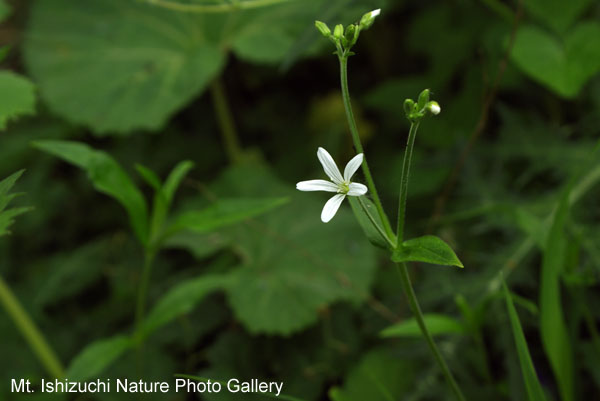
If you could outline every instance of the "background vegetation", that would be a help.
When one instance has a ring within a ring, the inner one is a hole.
[[[600,392],[600,293],[600,185],[600,75],[600,4],[592,0],[467,1],[301,0],[250,8],[259,0],[175,3],[179,11],[158,0],[37,0],[29,2],[0,2],[2,61],[0,88],[0,180],[26,168],[13,189],[25,195],[12,199],[9,181],[0,184],[0,210],[11,204],[0,216],[0,234],[22,207],[33,206],[10,227],[11,235],[0,238],[0,275],[43,333],[59,364],[41,363],[7,313],[0,312],[1,400],[59,400],[61,395],[10,395],[10,378],[40,379],[67,373],[70,378],[123,377],[170,380],[176,372],[222,380],[234,377],[284,381],[284,393],[305,400],[450,400],[450,393],[414,324],[392,263],[367,243],[347,204],[328,225],[318,219],[326,195],[298,193],[295,182],[322,175],[314,153],[319,145],[329,150],[341,166],[354,155],[339,90],[338,66],[329,44],[314,28],[314,20],[349,24],[374,7],[383,9],[372,29],[362,34],[349,63],[350,90],[367,156],[387,209],[394,211],[408,126],[402,110],[403,101],[430,87],[443,113],[422,123],[417,139],[409,197],[408,234],[433,233],[452,244],[465,269],[413,264],[412,279],[435,336],[468,400],[533,400],[520,363],[512,324],[518,316],[546,400],[591,399]],[[263,399],[224,393],[200,397],[207,400]],[[507,308],[502,288],[503,274],[513,295],[514,309]],[[124,393],[77,398],[99,400],[131,399]],[[144,270],[151,279],[144,293]],[[158,393],[146,399],[166,399]]]

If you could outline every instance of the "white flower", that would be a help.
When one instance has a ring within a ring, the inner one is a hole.
[[[438,103],[434,101],[432,101],[427,104],[427,106],[428,110],[434,115],[436,115],[440,113],[441,109]]]
[[[350,180],[353,175],[361,165],[364,157],[362,153],[357,155],[349,161],[344,170],[343,177],[337,166],[330,154],[324,149],[319,147],[317,153],[318,158],[325,172],[332,181],[320,180],[313,180],[298,182],[296,188],[301,191],[323,191],[337,193],[326,202],[321,214],[321,220],[325,223],[329,222],[335,215],[345,197],[347,196],[360,196],[366,194],[367,188],[364,184],[350,182]]]
[[[381,9],[377,9],[375,10],[374,10],[370,12],[370,16],[371,18],[375,18],[376,16],[380,15]]]

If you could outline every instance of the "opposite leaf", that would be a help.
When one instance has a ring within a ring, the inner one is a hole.
[[[35,141],[33,145],[39,149],[54,155],[85,170],[97,190],[114,198],[121,203],[129,215],[131,224],[136,235],[142,244],[147,244],[148,226],[147,207],[143,196],[127,174],[115,160],[105,152],[95,150],[85,144],[69,141],[49,140]]]
[[[133,345],[132,341],[128,336],[121,335],[105,339],[99,340],[88,345],[73,359],[66,374],[67,378],[72,381],[84,381],[98,376],[111,364]]]
[[[439,265],[464,267],[454,252],[448,244],[438,237],[430,235],[420,237],[405,241],[402,246],[395,250],[392,256],[392,261],[397,262],[422,262]]]
[[[461,334],[466,331],[464,324],[452,317],[439,314],[425,314],[423,317],[426,325],[432,335]],[[415,318],[410,318],[386,328],[380,333],[381,337],[421,337],[422,333]]]

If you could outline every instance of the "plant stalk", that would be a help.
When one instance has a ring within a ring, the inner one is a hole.
[[[348,54],[338,48],[338,55],[340,66],[340,71],[342,95],[344,105],[347,119],[354,145],[357,153],[364,153],[354,116],[351,104],[347,76],[347,68]],[[380,199],[365,156],[363,160],[362,167],[366,182],[383,225],[388,237],[393,238],[394,234],[389,221],[385,213]]]
[[[138,291],[138,295],[136,304],[135,325],[136,335],[140,336],[145,313],[148,292],[153,262],[154,260],[154,253],[151,251],[145,251],[144,263],[140,285]],[[137,339],[141,342],[144,340],[142,336]]]
[[[231,163],[236,163],[240,161],[242,157],[243,151],[239,140],[232,113],[228,103],[224,87],[220,79],[216,78],[212,83],[210,87],[210,91],[223,142],[228,158]]]
[[[465,401],[465,398],[460,389],[443,357],[433,339],[425,323],[422,311],[411,283],[407,267],[405,263],[397,263],[403,289],[409,302],[410,307],[416,319],[420,329],[429,347],[442,371],[445,378],[455,395],[457,400],[461,401]]]
[[[61,380],[65,375],[64,368],[55,353],[33,321],[12,292],[7,284],[1,276],[0,279],[0,302],[3,306],[21,333],[28,343],[31,349],[40,361],[50,376]]]
[[[401,247],[403,240],[406,215],[406,206],[408,194],[408,186],[411,161],[417,131],[419,127],[419,122],[412,122],[410,128],[403,161],[400,188],[397,228],[397,247]]]

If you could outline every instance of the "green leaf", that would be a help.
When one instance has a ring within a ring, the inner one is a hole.
[[[161,180],[160,179],[155,172],[148,168],[140,164],[135,164],[135,168],[140,175],[148,185],[156,191],[160,191],[162,186]]]
[[[567,1],[559,0],[529,0],[523,3],[529,13],[556,31],[561,33],[567,30],[573,23],[592,2],[594,0],[571,0]]]
[[[526,26],[519,28],[511,55],[512,60],[524,73],[563,97],[572,98],[576,96],[587,81],[600,71],[600,42],[589,38],[600,38],[600,24],[596,22],[579,23],[561,40],[534,26]]]
[[[169,290],[169,292],[158,301],[146,318],[143,323],[142,332],[145,337],[158,328],[168,323],[179,316],[189,313],[194,307],[208,295],[213,292],[224,288],[227,282],[227,276],[215,276],[208,275],[185,281]]]
[[[423,316],[426,325],[432,335],[461,334],[465,333],[465,327],[463,323],[452,317],[439,314],[426,314]],[[381,332],[380,335],[387,338],[392,337],[421,337],[422,333],[415,318],[406,319],[401,322],[388,327]]]
[[[563,193],[553,216],[551,225],[542,259],[540,298],[540,330],[544,349],[549,359],[558,383],[562,401],[572,401],[574,397],[574,385],[573,356],[567,327],[562,308],[560,285],[560,278],[563,268],[567,239],[564,231],[569,212],[569,198],[571,190],[570,185]]]
[[[197,211],[184,212],[177,217],[167,230],[168,236],[182,230],[190,230],[203,233],[215,230],[222,227],[240,222],[267,212],[288,202],[289,198],[268,198],[262,199],[241,198],[237,199],[221,199],[204,209]]]
[[[400,248],[394,251],[391,259],[395,262],[422,262],[440,265],[464,267],[450,246],[441,239],[435,236],[428,235],[405,241]]]
[[[0,131],[6,128],[7,122],[21,116],[34,114],[35,110],[35,87],[28,79],[9,71],[0,71]]]
[[[227,288],[228,299],[236,316],[251,333],[262,333],[288,335],[304,328],[317,321],[319,310],[334,302],[347,301],[358,303],[366,299],[376,266],[375,250],[363,237],[346,204],[342,206],[332,221],[326,224],[322,223],[319,216],[327,198],[326,194],[306,193],[294,190],[293,183],[283,183],[264,167],[257,165],[239,165],[227,170],[215,184],[214,191],[222,196],[256,197],[289,195],[291,200],[289,206],[275,210],[256,219],[252,224],[238,225],[222,231],[242,259],[242,266],[231,272],[231,280]]]
[[[10,233],[9,228],[13,223],[15,217],[26,212],[31,210],[32,208],[28,207],[10,208],[12,209],[5,210],[11,200],[20,195],[21,194],[8,194],[8,193],[25,170],[21,170],[0,181],[0,236],[6,235]]]
[[[51,109],[72,122],[86,125],[98,133],[120,132],[125,133],[137,129],[157,130],[163,126],[170,116],[197,96],[218,73],[224,64],[224,53],[215,42],[211,41],[203,30],[211,16],[203,17],[198,15],[167,10],[134,0],[39,0],[32,4],[24,49],[25,61],[30,72],[39,84],[41,94]]]
[[[365,355],[358,365],[353,368],[346,379],[342,388],[335,387],[330,390],[329,395],[332,401],[391,401],[400,400],[406,397],[410,390],[414,386],[415,374],[414,366],[410,360],[396,356],[389,350],[382,349],[373,351]]]
[[[67,141],[47,140],[33,142],[34,147],[54,155],[86,171],[95,188],[99,191],[114,198],[126,209],[135,234],[142,244],[146,245],[148,238],[148,220],[146,203],[141,193],[127,174],[113,158],[104,152],[93,149],[82,143]]]
[[[385,249],[389,248],[388,242],[378,229],[374,227],[372,222],[361,205],[359,199],[355,197],[347,197],[355,217],[370,242],[379,247]],[[368,198],[363,196],[362,199],[370,215],[383,231],[384,226],[373,202]]]
[[[194,167],[194,163],[190,161],[186,160],[178,163],[172,170],[166,180],[164,184],[163,189],[168,205],[170,205],[174,196],[182,181],[190,170]]]
[[[72,361],[66,373],[66,378],[72,381],[83,381],[97,377],[111,364],[134,344],[129,337],[122,335],[109,338],[97,341],[92,343],[84,348]]]
[[[521,325],[517,312],[515,308],[509,291],[504,280],[503,281],[504,294],[517,350],[522,372],[529,401],[545,401],[546,399],[542,388],[540,384],[530,355],[529,350]]]

